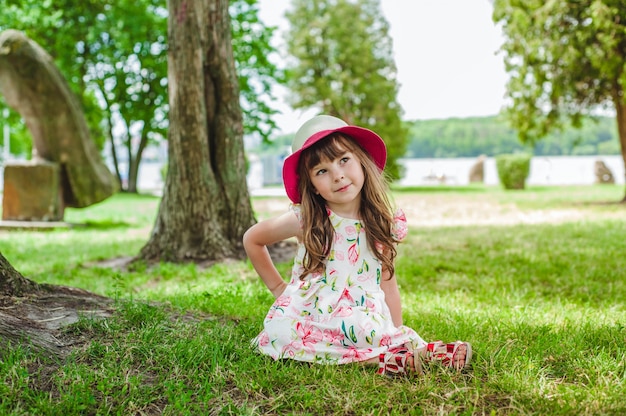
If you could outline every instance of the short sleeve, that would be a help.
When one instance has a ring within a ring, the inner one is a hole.
[[[289,210],[293,212],[296,216],[299,222],[301,227],[302,227],[303,223],[301,205],[299,204],[291,204],[289,208]]]
[[[394,215],[392,235],[396,240],[401,241],[405,239],[407,235],[408,231],[408,227],[406,218],[405,214],[401,209],[397,209]]]

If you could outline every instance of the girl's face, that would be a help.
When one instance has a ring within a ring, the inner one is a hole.
[[[354,154],[346,149],[333,159],[323,158],[309,170],[309,177],[316,193],[320,195],[326,202],[330,209],[336,212],[344,212],[348,210],[358,212],[358,208],[360,203],[360,195],[365,179],[365,177],[361,162]]]

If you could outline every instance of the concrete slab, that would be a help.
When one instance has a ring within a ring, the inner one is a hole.
[[[69,228],[82,227],[86,224],[68,223],[69,222],[56,221],[0,221],[0,230],[31,230],[35,231],[44,230],[50,230],[62,228]]]

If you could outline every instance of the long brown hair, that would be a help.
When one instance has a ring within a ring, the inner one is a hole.
[[[329,255],[335,232],[327,213],[326,202],[315,190],[310,179],[310,170],[322,161],[333,161],[347,151],[351,152],[360,162],[364,172],[364,183],[362,188],[359,215],[364,227],[368,247],[381,262],[384,270],[388,270],[392,277],[394,273],[394,262],[397,252],[395,246],[398,242],[392,234],[393,220],[394,216],[388,194],[388,182],[369,155],[350,137],[340,133],[334,133],[302,152],[298,169],[303,229],[303,241],[306,251],[303,261],[304,270],[300,277],[301,279],[309,273],[323,270],[325,261]],[[376,249],[377,245],[383,249]]]

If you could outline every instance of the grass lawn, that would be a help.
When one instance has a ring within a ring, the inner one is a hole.
[[[67,209],[65,220],[88,226],[48,231],[0,231],[0,251],[25,276],[35,281],[83,288],[116,299],[118,314],[107,320],[93,320],[87,316],[64,330],[85,340],[65,361],[44,358],[21,346],[0,352],[0,415],[146,414],[191,415],[339,414],[344,415],[431,414],[626,415],[626,205],[614,203],[623,197],[624,186],[539,187],[513,192],[491,187],[468,186],[394,189],[394,199],[407,213],[410,229],[396,265],[402,295],[404,322],[427,340],[469,340],[474,346],[472,369],[458,374],[435,366],[421,378],[392,380],[375,374],[375,368],[360,366],[312,366],[291,362],[275,362],[254,352],[249,342],[258,332],[273,298],[246,261],[230,261],[204,269],[191,265],[162,264],[153,268],[138,266],[125,272],[107,266],[105,260],[137,254],[148,238],[159,203],[158,197],[119,194],[98,205],[81,210]],[[261,196],[252,200],[259,219],[288,209],[287,198]],[[287,276],[291,266],[287,261],[278,267]]]

